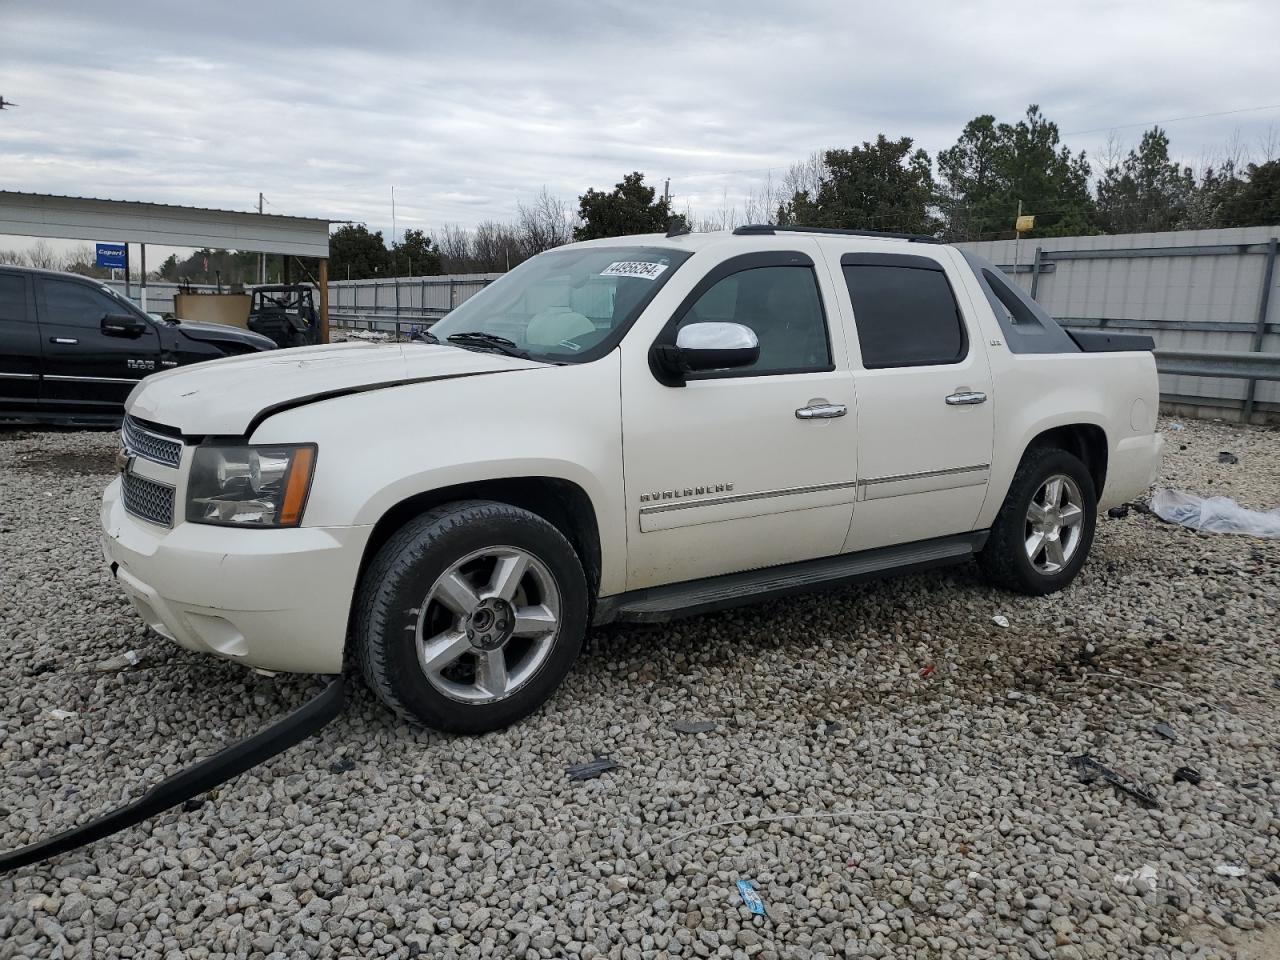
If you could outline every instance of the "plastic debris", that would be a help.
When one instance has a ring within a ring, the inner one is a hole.
[[[1111,785],[1119,792],[1129,795],[1145,808],[1159,808],[1159,802],[1149,790],[1133,777],[1108,767],[1089,754],[1084,754],[1071,758],[1072,765],[1076,767],[1082,783],[1091,784],[1100,778]]]
[[[1114,875],[1115,882],[1119,887],[1139,893],[1156,891],[1158,887],[1158,872],[1155,866],[1145,863],[1140,869],[1132,873],[1118,873]]]
[[[336,774],[341,774],[355,769],[356,764],[350,758],[343,756],[332,762],[329,766],[329,772]]]
[[[992,617],[992,622],[998,626],[1004,628],[1008,628],[1010,625],[1008,618],[1002,615],[997,615]]]
[[[100,662],[93,669],[98,672],[112,672],[138,665],[142,659],[142,653],[137,650],[129,650],[120,655]]]
[[[1240,877],[1245,876],[1248,872],[1247,868],[1232,864],[1219,864],[1214,869],[1215,873],[1222,876],[1235,877]]]
[[[1185,426],[1181,423],[1175,421],[1168,424],[1168,429],[1173,432],[1180,432],[1185,430]]]
[[[692,734],[705,733],[713,731],[718,727],[715,722],[707,720],[697,720],[695,721],[683,720],[674,723],[673,728],[676,732],[684,734]]]
[[[743,902],[754,916],[766,916],[765,904],[759,894],[755,889],[752,881],[739,879],[736,883],[739,894]]]
[[[1112,519],[1125,519],[1129,514],[1129,507],[1128,503],[1113,507],[1108,510],[1108,516]]]
[[[1239,462],[1237,456],[1228,451],[1221,451],[1218,455],[1218,462],[1222,464],[1236,464]]]
[[[1151,504],[1152,511],[1163,520],[1203,532],[1241,534],[1259,537],[1280,537],[1280,507],[1267,512],[1251,510],[1240,506],[1235,500],[1225,497],[1204,498],[1186,492],[1161,489],[1155,492]]]
[[[566,769],[570,780],[577,781],[593,779],[607,772],[620,767],[618,763],[607,757],[597,755],[592,761],[571,765]]]
[[[919,676],[922,678],[927,678],[935,672],[935,668],[933,664],[927,664],[920,672]]]
[[[1152,729],[1156,734],[1165,739],[1175,742],[1178,738],[1176,733],[1172,727],[1166,722],[1161,721],[1155,724]]]
[[[1186,782],[1192,785],[1199,785],[1202,779],[1201,774],[1193,768],[1184,766],[1177,769],[1173,776],[1174,782]]]
[[[74,711],[70,711],[62,709],[54,708],[47,712],[48,717],[55,720],[63,721],[73,718],[77,715]]]

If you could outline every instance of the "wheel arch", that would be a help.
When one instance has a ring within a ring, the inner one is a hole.
[[[1061,449],[1075,456],[1084,463],[1094,485],[1095,502],[1101,498],[1106,480],[1109,449],[1107,436],[1104,428],[1095,423],[1077,422],[1050,427],[1037,434],[1026,444],[1022,455],[1023,459],[1030,450],[1038,448],[1052,448]]]
[[[599,524],[591,498],[582,487],[570,480],[545,476],[525,476],[463,482],[420,492],[404,498],[383,512],[376,522],[366,543],[357,574],[357,584],[361,581],[370,562],[387,540],[408,521],[428,510],[447,503],[465,500],[489,500],[525,509],[552,524],[570,541],[581,560],[590,591],[590,601],[593,608],[600,587],[602,564]]]

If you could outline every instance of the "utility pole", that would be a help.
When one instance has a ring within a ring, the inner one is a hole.
[[[266,284],[266,265],[265,252],[260,252],[259,271],[259,284]],[[262,215],[264,211],[264,196],[262,192],[259,193],[258,210],[259,214]]]
[[[1022,212],[1023,205],[1021,198],[1018,202],[1018,208],[1017,217],[1015,221],[1015,250],[1014,273],[1014,283],[1017,284],[1017,275],[1019,263],[1019,254],[1021,230]]]
[[[392,235],[391,238],[393,253],[397,237],[396,236],[396,219],[395,204],[394,185],[391,185],[391,192]]]
[[[670,179],[669,177],[665,179],[664,192],[664,205],[669,207],[670,187]]]

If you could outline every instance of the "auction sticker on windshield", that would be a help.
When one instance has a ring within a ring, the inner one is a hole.
[[[667,265],[641,261],[619,261],[611,264],[601,272],[601,276],[635,277],[650,280],[656,279],[667,269]]]

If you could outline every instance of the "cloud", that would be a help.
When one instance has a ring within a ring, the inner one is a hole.
[[[228,2],[195,21],[156,0],[111,9],[8,0],[0,34],[0,92],[23,106],[0,114],[0,187],[253,210],[260,190],[274,212],[362,221],[389,232],[391,184],[396,186],[398,227],[509,218],[543,187],[571,201],[588,187],[608,188],[630,170],[643,170],[655,185],[670,177],[677,206],[705,209],[732,202],[818,148],[857,143],[881,133],[912,136],[931,154],[953,142],[965,122],[981,112],[1015,120],[1033,101],[1065,131],[1087,130],[1264,104],[1274,68],[1269,39],[1280,29],[1280,5],[1268,2],[1147,6],[1092,2],[1015,10],[1005,2],[965,5],[936,0],[892,4],[746,1],[722,4],[589,2],[366,3],[358,8],[299,2]],[[1280,118],[1278,110],[1172,124],[1173,150],[1194,165],[1239,130],[1247,147]],[[1106,141],[1105,131],[1068,138],[1073,148],[1096,153]],[[1142,129],[1125,128],[1121,138],[1135,143]]]

